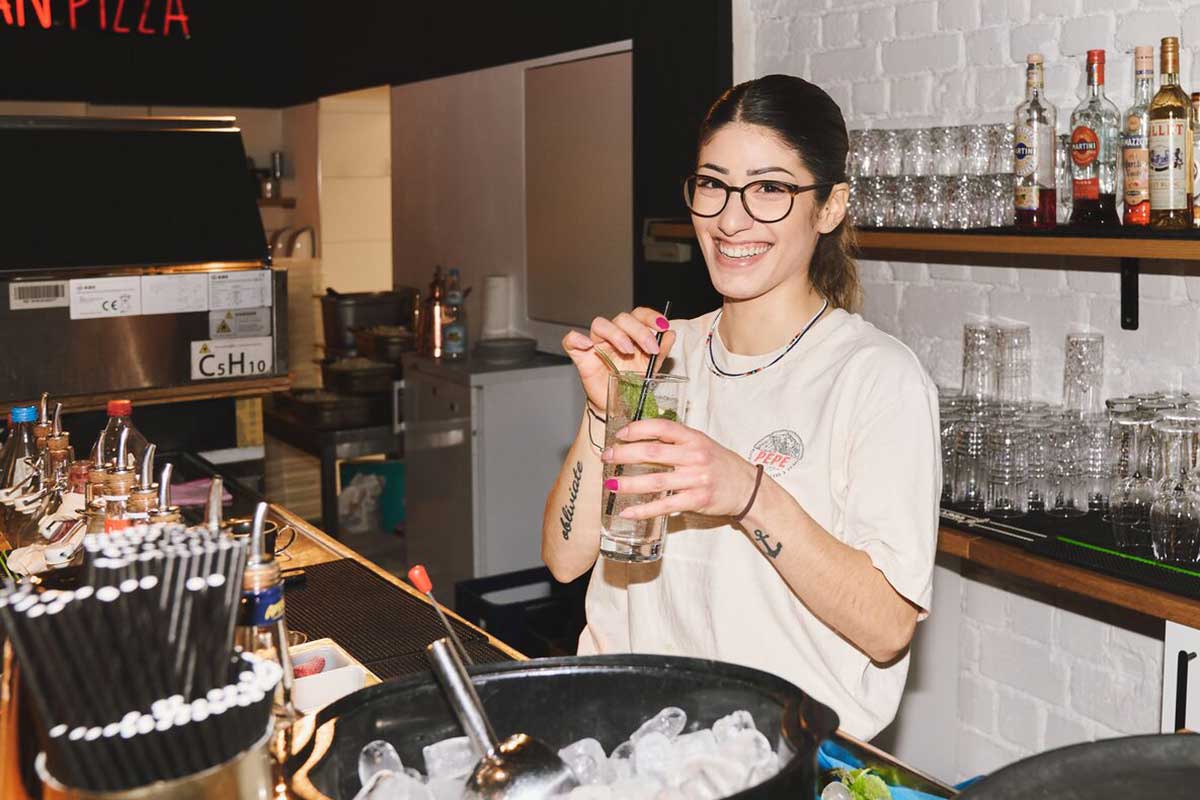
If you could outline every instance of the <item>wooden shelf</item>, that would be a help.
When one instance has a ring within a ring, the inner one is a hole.
[[[1172,621],[1192,627],[1200,627],[1200,602],[1168,592],[1107,576],[1092,570],[1032,554],[1019,548],[979,535],[963,532],[953,528],[940,527],[938,551],[994,571],[1014,576],[1045,587],[1080,595],[1156,618]]]
[[[62,402],[64,412],[74,412],[104,409],[108,400],[115,398],[128,398],[136,405],[147,405],[223,398],[260,396],[289,389],[291,385],[290,376],[275,377],[268,377],[199,383],[176,387],[108,392],[95,395],[51,396],[51,402]],[[40,400],[35,398],[15,405],[36,405]]]
[[[865,253],[879,253],[896,257],[897,252],[1018,255],[1100,258],[1121,258],[1188,261],[1200,260],[1200,236],[1141,233],[1129,233],[1121,236],[1023,233],[1003,230],[968,232],[863,229],[858,231],[858,247]]]
[[[260,207],[280,207],[288,209],[293,209],[296,205],[296,200],[293,198],[259,198],[257,202]]]

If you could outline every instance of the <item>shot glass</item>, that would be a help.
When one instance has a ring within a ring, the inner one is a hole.
[[[616,433],[635,420],[661,418],[682,421],[687,378],[673,375],[660,375],[647,379],[639,373],[623,372],[609,376],[605,434],[605,448],[624,443],[617,439]],[[665,542],[666,515],[640,520],[625,519],[619,515],[624,509],[658,500],[664,493],[623,493],[604,488],[602,492],[600,554],[608,559],[625,562],[651,562],[661,558]],[[609,481],[669,471],[669,466],[658,464],[636,464],[620,465],[605,463],[602,473],[605,486]]]

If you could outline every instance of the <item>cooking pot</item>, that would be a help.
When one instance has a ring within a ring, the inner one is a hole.
[[[678,706],[688,713],[688,731],[711,726],[717,719],[739,709],[749,710],[760,730],[779,752],[793,754],[777,775],[758,785],[732,796],[738,800],[768,800],[813,797],[818,778],[816,754],[820,742],[833,734],[839,724],[837,714],[780,677],[749,668],[716,661],[667,656],[637,655],[608,655],[541,659],[469,667],[473,682],[498,734],[524,731],[558,749],[584,737],[596,737],[609,753],[644,721],[666,706]],[[316,731],[288,764],[296,793],[302,797],[350,800],[360,788],[357,766],[360,749],[371,740],[384,739],[395,747],[405,765],[424,770],[422,747],[462,733],[432,673],[422,673],[360,690],[326,707],[315,719]]]
[[[1200,788],[1200,736],[1185,734],[1166,734],[1117,738],[1075,745],[1049,751],[1021,760],[1001,769],[969,787],[959,795],[960,800],[1031,800],[1035,798],[1053,798],[1057,800],[1131,800],[1135,798],[1153,798],[1157,800],[1191,800],[1197,797]]]

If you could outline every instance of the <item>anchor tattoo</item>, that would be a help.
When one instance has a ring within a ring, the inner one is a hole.
[[[774,559],[778,557],[782,549],[782,543],[776,543],[773,548],[769,543],[769,535],[763,531],[756,529],[753,533],[755,539],[759,546],[768,557]]]

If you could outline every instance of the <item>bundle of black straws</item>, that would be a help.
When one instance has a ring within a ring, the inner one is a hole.
[[[85,543],[85,585],[73,591],[46,591],[36,595],[23,585],[0,588],[0,616],[21,666],[21,675],[43,726],[47,770],[61,785],[92,791],[118,791],[185,776],[228,761],[264,736],[271,717],[273,693],[282,673],[277,664],[234,652],[233,643],[247,543],[179,525],[148,525],[113,534],[87,536]]]

